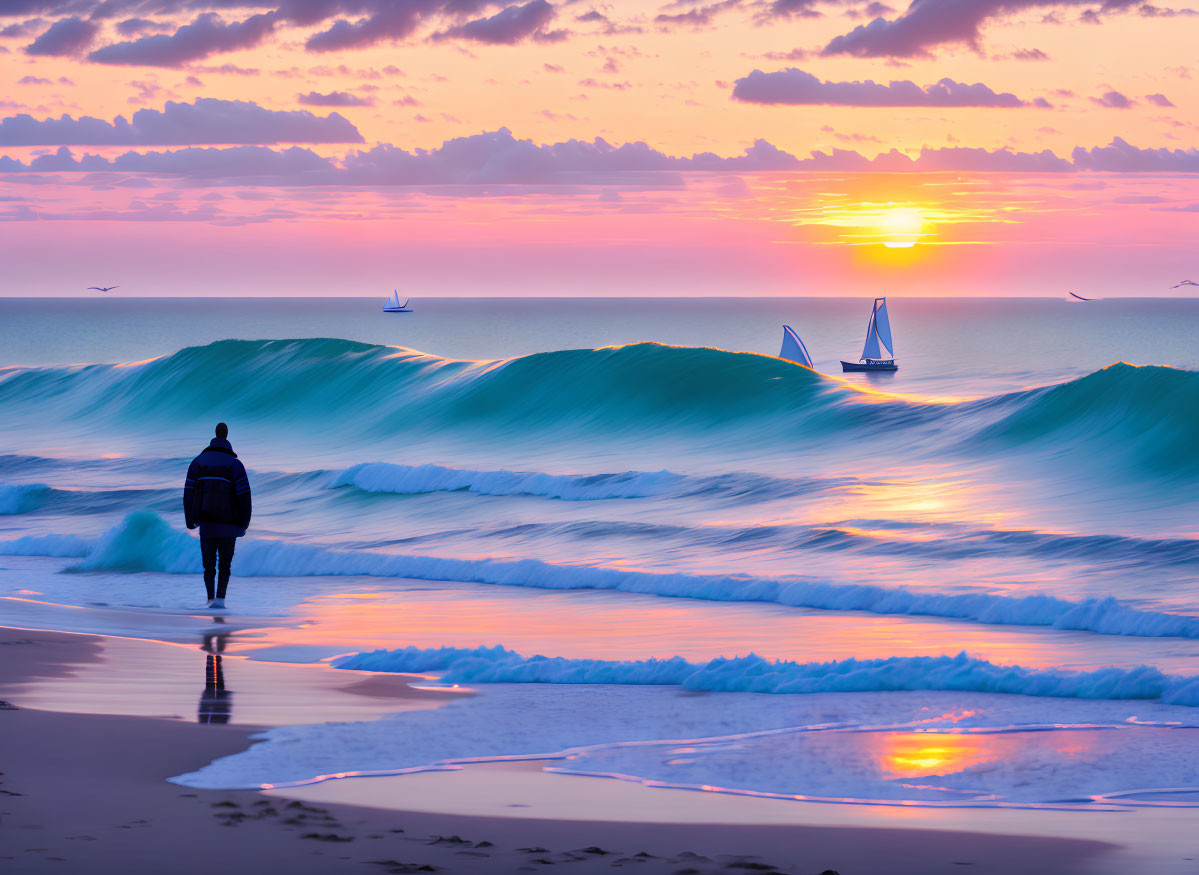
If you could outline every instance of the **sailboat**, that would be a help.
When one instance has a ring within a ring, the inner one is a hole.
[[[401,305],[398,298],[398,290],[395,290],[390,298],[386,299],[383,309],[384,312],[413,312],[408,306],[410,299],[406,299]]]
[[[894,348],[886,305],[886,298],[875,298],[862,354],[859,362],[841,362],[844,372],[873,371],[898,371],[894,358]]]
[[[789,326],[783,325],[783,338],[779,358],[785,359],[810,368],[815,367],[803,342],[794,330]]]

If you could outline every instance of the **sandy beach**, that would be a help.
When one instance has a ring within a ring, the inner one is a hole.
[[[18,872],[258,872],[526,872],[558,867],[581,873],[627,868],[646,873],[703,873],[753,871],[868,873],[1060,873],[1092,871],[1115,847],[1098,841],[913,828],[852,828],[803,824],[802,806],[791,804],[797,823],[671,823],[672,799],[689,802],[712,796],[593,780],[598,796],[611,787],[653,794],[666,822],[507,816],[456,815],[425,810],[423,798],[412,798],[410,809],[300,800],[305,793],[191,790],[168,783],[166,779],[245,748],[257,726],[198,724],[180,719],[60,712],[22,707],[22,691],[36,688],[38,679],[65,678],[95,668],[106,640],[93,636],[6,629],[0,632],[0,696],[12,706],[2,712],[4,747],[0,860]],[[403,702],[399,689],[376,686],[357,690],[377,701]],[[513,784],[528,789],[517,768],[509,767]],[[422,797],[421,781],[412,782],[411,794]],[[540,773],[546,780],[589,781],[581,778],[557,778]],[[295,678],[315,676],[315,672],[295,670]],[[348,672],[347,688],[362,685]],[[350,786],[346,780],[316,787]],[[490,767],[491,783],[503,770]]]

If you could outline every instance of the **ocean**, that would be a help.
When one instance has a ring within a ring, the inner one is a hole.
[[[838,359],[857,360],[872,302],[861,299],[415,299],[413,314],[382,314],[381,299],[0,299],[0,622],[189,642],[168,617],[205,615],[197,543],[182,525],[180,493],[186,466],[223,419],[254,486],[254,524],[238,546],[222,634],[231,655],[430,676],[476,693],[445,706],[358,722],[277,727],[250,749],[175,779],[196,787],[288,786],[348,772],[401,772],[467,759],[559,756],[558,771],[801,800],[934,807],[1120,809],[1199,805],[1199,396],[1199,300],[889,299],[899,372],[842,375]],[[815,372],[776,358],[784,323],[795,327],[813,353]]]

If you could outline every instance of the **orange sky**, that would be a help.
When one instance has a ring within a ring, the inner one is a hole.
[[[197,234],[230,251],[253,277],[291,240],[316,238],[331,244],[294,253],[312,274],[337,276],[337,246],[357,251],[355,282],[373,283],[372,265],[410,247],[411,269],[463,294],[499,267],[505,288],[541,292],[601,250],[639,266],[646,276],[687,279],[690,247],[704,248],[705,277],[749,277],[763,295],[865,287],[883,275],[933,294],[961,293],[963,274],[994,262],[1006,268],[971,286],[1014,295],[1014,275],[1056,282],[1098,259],[1113,262],[1104,279],[1123,288],[1149,272],[1144,289],[1188,277],[1199,197],[1194,185],[1199,94],[1191,78],[1199,18],[1189,10],[1141,6],[1097,15],[1078,2],[943,0],[946,9],[967,9],[974,24],[943,34],[946,16],[924,24],[917,9],[819,0],[773,2],[683,3],[446,4],[444,0],[322,0],[324,14],[297,24],[296,0],[230,9],[195,0],[15,0],[0,22],[0,218],[11,220],[0,252],[32,294],[74,287],[75,276],[48,279],[27,253],[50,253],[65,241],[100,260],[136,254],[131,228],[181,257]],[[894,149],[916,159],[924,148],[954,150],[897,173],[863,172],[845,156],[823,166],[736,165],[612,168],[562,153],[531,177],[518,153],[568,139],[645,144],[660,160],[709,151],[731,159],[760,139],[796,159],[840,149],[869,158]],[[296,161],[328,163],[313,171],[214,168],[168,156],[163,167],[118,162],[130,148],[145,155],[184,148],[237,149],[266,161],[294,142]],[[168,100],[198,108],[198,100],[250,102],[268,135],[253,140],[242,120],[222,126],[167,119]],[[395,147],[381,160],[426,148],[433,169],[372,168],[354,177],[346,155],[381,144]],[[467,169],[441,143],[506,128],[494,156]],[[906,28],[907,47],[871,38],[863,57],[828,51],[867,22],[873,29]],[[348,138],[268,133],[287,110],[356,133]],[[124,133],[109,136],[41,124],[64,114],[116,122]],[[341,19],[368,37],[331,52],[312,49]],[[1053,173],[1014,173],[1008,154],[1052,152]],[[756,70],[787,103],[763,103],[739,83]],[[124,122],[140,109],[168,121],[169,141]],[[228,34],[266,16],[274,23],[243,48],[228,44]],[[458,276],[446,274],[442,253],[470,243],[471,253]],[[422,9],[409,33],[387,36],[387,16]],[[982,99],[945,100],[928,87],[944,79]],[[63,146],[92,164],[36,163]],[[1100,159],[1072,158],[1074,148],[1097,149],[1114,144]],[[220,34],[197,49],[194,31],[202,26]],[[968,165],[962,149],[983,150]],[[594,270],[587,285],[605,291]],[[801,82],[782,81],[788,67]]]

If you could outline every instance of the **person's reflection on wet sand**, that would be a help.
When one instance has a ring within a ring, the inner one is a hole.
[[[227,724],[231,716],[233,691],[225,689],[221,652],[224,648],[229,632],[205,635],[202,649],[206,652],[205,687],[199,701],[197,722],[209,724]]]

